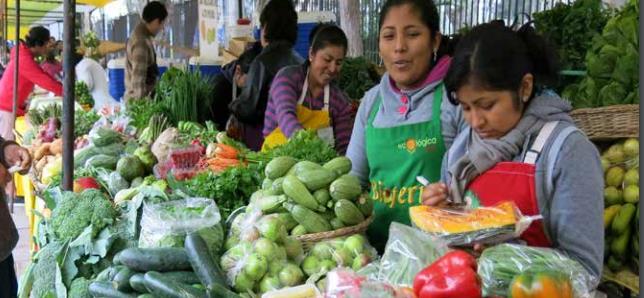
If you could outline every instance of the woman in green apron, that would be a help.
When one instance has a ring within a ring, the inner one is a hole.
[[[416,179],[421,176],[432,182],[439,181],[443,155],[457,134],[465,125],[460,109],[447,102],[442,80],[450,65],[451,58],[447,54],[448,40],[440,36],[438,10],[431,0],[388,0],[383,7],[380,16],[380,31],[379,44],[380,54],[387,71],[379,84],[367,92],[359,108],[347,154],[353,164],[352,174],[360,178],[364,185],[370,187],[375,207],[375,219],[367,232],[370,242],[381,252],[388,238],[389,224],[394,221],[406,224],[410,223],[408,212],[409,206],[421,204],[420,197],[423,187]]]

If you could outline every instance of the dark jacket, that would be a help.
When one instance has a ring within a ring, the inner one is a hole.
[[[264,119],[264,115],[267,104],[269,90],[273,79],[279,70],[286,66],[301,64],[304,60],[293,49],[292,43],[281,41],[276,41],[271,43],[255,58],[250,67],[246,83],[239,96],[230,103],[229,107],[232,114],[242,123],[256,125],[263,125]]]

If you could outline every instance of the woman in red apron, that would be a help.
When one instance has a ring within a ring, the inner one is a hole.
[[[603,173],[596,148],[575,126],[568,113],[571,109],[570,104],[543,87],[555,79],[557,72],[553,51],[529,24],[515,32],[503,25],[487,24],[475,27],[459,44],[454,55],[452,65],[445,78],[446,88],[451,102],[462,105],[464,116],[471,128],[459,134],[443,161],[442,183],[430,184],[423,192],[424,205],[439,205],[447,202],[491,206],[503,201],[512,200],[524,215],[542,215],[544,219],[533,223],[520,237],[527,245],[554,248],[562,251],[581,263],[593,275],[600,276],[604,249],[603,202]]]

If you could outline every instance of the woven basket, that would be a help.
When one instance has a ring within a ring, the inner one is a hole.
[[[317,243],[326,240],[362,233],[366,231],[368,227],[374,219],[374,215],[372,215],[362,222],[356,225],[335,230],[331,231],[309,234],[299,236],[295,237],[302,242],[304,248],[308,249]]]
[[[616,105],[598,108],[589,108],[579,109],[572,111],[571,115],[578,127],[593,141],[609,140],[639,136],[639,105],[636,104],[632,105]]]

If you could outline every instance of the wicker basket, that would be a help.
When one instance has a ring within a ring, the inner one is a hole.
[[[571,115],[577,125],[591,140],[596,141],[608,140],[631,137],[639,137],[639,104],[633,105],[617,105],[598,108],[589,108],[579,109],[572,111]]]
[[[315,243],[340,237],[348,236],[362,233],[366,231],[368,227],[374,219],[374,215],[372,215],[362,222],[356,225],[335,230],[331,231],[309,234],[299,236],[295,237],[302,242],[304,248],[307,249],[311,248]]]

